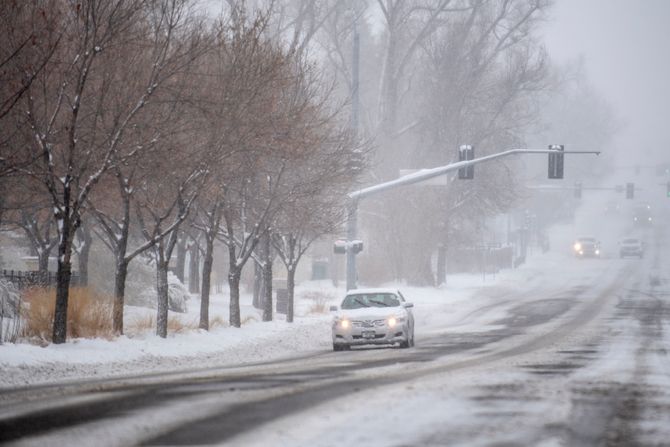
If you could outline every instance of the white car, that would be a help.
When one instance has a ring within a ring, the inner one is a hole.
[[[619,246],[620,259],[629,256],[633,256],[643,258],[644,254],[644,246],[643,242],[639,239],[635,238],[626,238],[621,241]]]
[[[413,304],[406,301],[400,291],[393,289],[360,289],[349,291],[339,307],[331,305],[331,311],[335,312],[332,327],[332,335],[333,347],[335,351],[346,350],[355,345],[393,345],[397,344],[402,348],[407,348],[414,345],[414,318],[412,312]]]

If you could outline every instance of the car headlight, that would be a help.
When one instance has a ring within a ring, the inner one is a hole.
[[[575,243],[573,247],[575,251],[580,251],[582,247],[580,243]]]
[[[387,323],[389,327],[394,327],[398,324],[403,322],[404,321],[404,317],[398,316],[393,316],[388,318]]]
[[[600,253],[600,252],[597,248],[595,251],[596,256],[597,255],[601,254]]]
[[[351,325],[350,321],[346,319],[341,319],[339,323],[340,327],[344,329],[348,329]]]

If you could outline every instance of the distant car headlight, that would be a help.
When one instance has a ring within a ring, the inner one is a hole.
[[[649,217],[648,220],[649,221],[651,222],[652,221],[652,217]]]
[[[575,251],[580,251],[582,247],[580,243],[575,243],[573,247]]]
[[[598,255],[600,254],[600,250],[595,250],[595,254]]]

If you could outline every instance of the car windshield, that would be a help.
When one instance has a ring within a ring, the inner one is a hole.
[[[638,239],[624,239],[623,242],[625,244],[637,244],[639,243]]]
[[[341,309],[355,309],[369,307],[396,307],[400,305],[400,301],[396,295],[391,293],[364,293],[360,294],[354,294],[346,296],[342,303]]]
[[[595,239],[593,238],[579,238],[578,241],[582,243],[595,243]]]

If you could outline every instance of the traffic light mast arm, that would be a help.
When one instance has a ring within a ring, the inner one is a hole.
[[[519,154],[553,154],[557,153],[570,154],[592,154],[599,155],[600,151],[561,151],[549,149],[512,149],[503,152],[465,161],[461,161],[443,166],[430,169],[425,169],[399,178],[391,181],[375,185],[352,192],[348,194],[347,215],[347,241],[353,241],[357,239],[357,209],[359,200],[368,196],[404,185],[409,185],[483,162],[510,155]],[[356,253],[349,247],[346,252],[347,256],[347,290],[356,289]]]
[[[349,198],[355,200],[359,199],[387,190],[400,186],[412,184],[435,177],[473,165],[514,154],[550,154],[554,153],[571,154],[592,154],[599,155],[600,151],[564,151],[560,152],[556,150],[542,149],[512,149],[506,151],[466,161],[461,161],[438,167],[429,169],[424,169],[417,172],[400,177],[397,179],[375,185],[352,192],[348,194]]]

